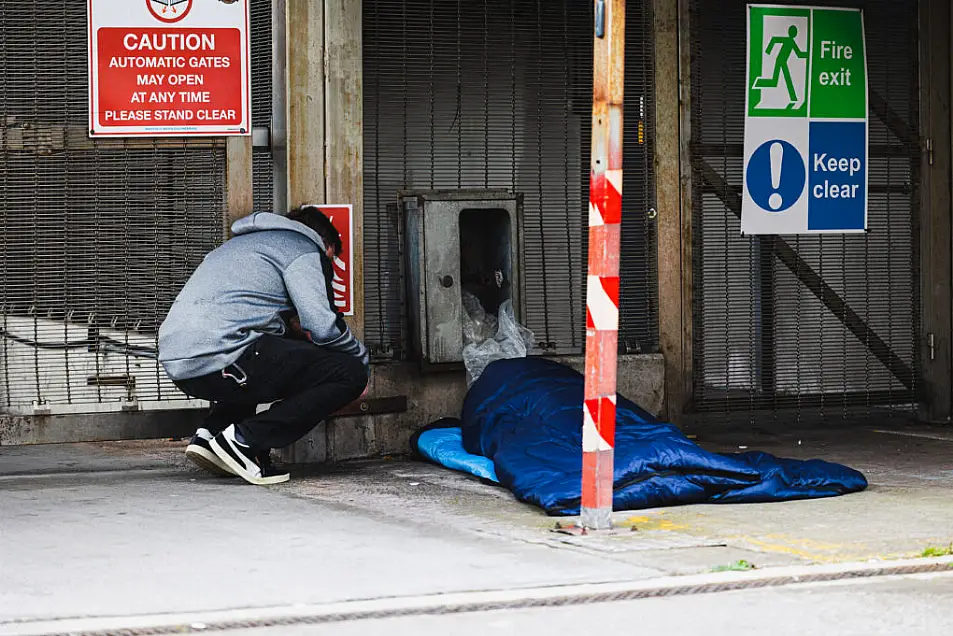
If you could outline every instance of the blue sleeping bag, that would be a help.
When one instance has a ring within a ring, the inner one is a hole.
[[[506,486],[520,500],[540,506],[551,516],[579,515],[582,465],[582,411],[584,380],[580,374],[555,362],[538,357],[493,362],[468,392],[460,420],[443,420],[417,434],[412,442],[415,452],[430,460]],[[707,452],[684,436],[676,427],[660,422],[632,402],[618,396],[613,504],[616,511],[695,503],[749,503],[835,496],[863,490],[868,484],[862,474],[850,468],[817,460],[803,461],[780,459],[761,452],[726,455]]]

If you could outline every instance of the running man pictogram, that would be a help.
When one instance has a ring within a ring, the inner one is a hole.
[[[776,36],[771,38],[765,52],[769,56],[776,47],[781,47],[775,60],[774,72],[772,78],[764,77],[757,78],[752,87],[756,89],[775,88],[779,86],[782,75],[790,98],[788,108],[792,108],[800,102],[789,66],[792,55],[801,59],[807,59],[809,53],[801,49],[796,42],[799,33],[798,26],[790,25],[787,36]]]

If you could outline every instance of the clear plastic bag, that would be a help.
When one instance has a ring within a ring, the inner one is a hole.
[[[465,341],[463,358],[468,378],[468,386],[473,384],[482,374],[488,365],[497,360],[520,358],[526,357],[533,349],[535,342],[535,335],[517,322],[511,299],[500,304],[499,317],[487,314],[477,298],[464,291],[463,300],[465,312],[463,329]]]
[[[478,298],[465,290],[462,294],[462,301],[465,313],[463,326],[464,344],[481,344],[488,339],[494,337],[498,326],[496,317],[486,313]]]

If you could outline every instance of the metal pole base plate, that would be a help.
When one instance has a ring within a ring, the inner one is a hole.
[[[555,527],[550,530],[555,533],[578,537],[595,536],[607,536],[629,534],[637,529],[636,528],[620,527],[610,527],[606,529],[595,529],[586,527],[575,523],[567,525],[557,522]]]

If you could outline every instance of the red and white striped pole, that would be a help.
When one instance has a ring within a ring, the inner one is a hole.
[[[625,0],[595,0],[594,85],[589,222],[589,254],[587,288],[587,324],[583,436],[583,462],[581,524],[583,528],[601,530],[610,529],[613,498],[613,476],[617,389],[617,353],[619,313],[619,272],[621,225],[625,22]]]

